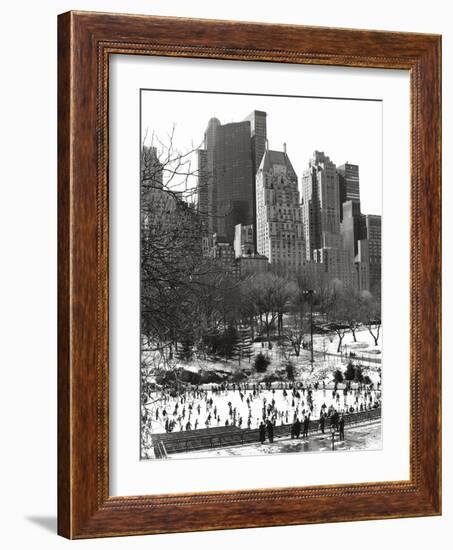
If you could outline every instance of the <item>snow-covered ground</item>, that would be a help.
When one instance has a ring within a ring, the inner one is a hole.
[[[348,355],[351,351],[365,361],[368,358],[379,358],[382,351],[382,328],[380,331],[378,342],[378,346],[375,346],[374,340],[369,331],[366,327],[360,327],[356,332],[356,338],[357,342],[354,342],[353,334],[349,331],[344,336],[339,354]],[[314,335],[314,349],[318,351],[337,354],[339,337],[335,334],[327,335]],[[373,328],[373,333],[376,333],[376,329]]]
[[[291,390],[286,390],[286,395],[283,389],[261,390],[254,396],[251,390],[243,391],[229,390],[218,393],[207,389],[200,392],[190,391],[186,392],[184,396],[173,397],[167,396],[161,401],[158,394],[152,397],[159,399],[146,406],[148,420],[147,424],[151,433],[160,433],[165,432],[165,420],[169,418],[175,421],[176,425],[173,431],[183,431],[187,429],[187,423],[190,422],[190,429],[197,429],[229,425],[233,424],[245,428],[258,428],[263,415],[263,407],[267,407],[274,399],[274,409],[277,415],[277,425],[292,423],[296,415],[300,419],[310,412],[306,392],[299,391],[300,397],[293,397]],[[313,407],[312,418],[319,418],[323,404],[327,410],[331,406],[340,412],[347,412],[352,407],[356,410],[366,407],[370,408],[381,398],[381,391],[372,391],[367,394],[353,390],[344,395],[342,389],[338,390],[338,399],[331,389],[321,389],[312,391]],[[230,415],[230,404],[234,415]],[[212,398],[213,404],[209,404]]]
[[[374,345],[373,339],[366,328],[362,328],[356,331],[357,342],[353,342],[353,335],[349,331],[344,337],[340,353],[337,352],[338,346],[338,336],[334,334],[324,335],[314,335],[314,368],[312,369],[310,351],[301,349],[298,358],[293,352],[290,356],[287,349],[284,353],[274,342],[270,350],[266,342],[254,342],[253,347],[253,353],[251,359],[233,360],[212,360],[194,356],[193,360],[187,362],[174,360],[171,368],[176,369],[181,368],[195,373],[206,372],[216,372],[226,380],[237,373],[247,371],[247,379],[250,383],[259,382],[269,376],[274,376],[285,379],[285,362],[289,359],[295,367],[296,380],[309,384],[325,381],[331,383],[333,372],[337,369],[344,370],[350,358],[350,352],[357,356],[351,358],[356,363],[360,363],[364,369],[363,373],[369,375],[372,381],[376,384],[380,381],[379,372],[381,365],[381,336],[378,347]],[[150,352],[142,352],[142,361],[148,372],[148,381],[153,382],[155,370],[159,366],[159,360]],[[253,357],[261,352],[271,360],[265,373],[258,373],[253,370]]]

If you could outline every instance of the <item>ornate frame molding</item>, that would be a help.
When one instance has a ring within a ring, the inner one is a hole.
[[[59,534],[75,538],[384,518],[440,514],[441,480],[440,294],[441,290],[440,228],[441,144],[440,36],[352,30],[139,16],[70,12],[59,16],[59,451]],[[108,485],[108,70],[109,55],[162,55],[166,56],[404,69],[411,72],[411,443],[409,481],[151,496],[109,497]],[[428,342],[423,336],[429,330],[432,337]]]

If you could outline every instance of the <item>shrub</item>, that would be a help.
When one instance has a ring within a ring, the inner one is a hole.
[[[289,360],[286,364],[286,373],[288,380],[292,381],[294,380],[295,370],[293,363],[290,361]]]
[[[342,383],[344,379],[341,370],[337,369],[334,374],[334,380],[335,384]]]
[[[344,379],[348,381],[354,381],[355,377],[355,369],[353,364],[350,360],[345,371],[344,372]]]
[[[267,368],[271,361],[260,352],[255,358],[254,365],[256,371],[262,373],[262,372],[266,372]]]
[[[217,356],[228,359],[232,358],[234,355],[236,350],[238,338],[236,329],[233,327],[228,327],[227,329],[221,332],[217,331],[203,337],[203,345],[208,354],[213,356]]]
[[[355,381],[361,383],[362,383],[364,379],[361,366],[357,366],[356,368],[355,377]]]

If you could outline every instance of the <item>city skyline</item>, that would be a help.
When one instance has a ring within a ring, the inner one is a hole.
[[[337,167],[347,163],[359,165],[362,211],[371,214],[382,215],[382,150],[381,146],[382,126],[381,103],[361,100],[344,100],[264,96],[203,93],[164,92],[144,90],[142,94],[142,142],[149,145],[152,134],[159,137],[170,135],[175,124],[174,148],[182,152],[203,147],[204,136],[209,120],[216,117],[222,125],[246,120],[253,111],[263,111],[267,113],[267,126],[268,148],[282,152],[285,144],[298,179],[299,192],[303,175],[315,150],[324,152]],[[172,105],[171,115],[153,106],[160,104],[160,97],[163,93],[183,97]],[[197,170],[197,159],[195,151],[190,157],[192,170]],[[193,177],[189,185],[195,189],[197,178]]]

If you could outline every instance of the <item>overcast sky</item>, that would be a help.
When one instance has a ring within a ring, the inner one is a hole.
[[[171,132],[175,124],[174,145],[182,153],[201,144],[208,121],[212,117],[217,117],[223,123],[242,121],[253,109],[267,112],[267,135],[270,149],[283,151],[283,143],[287,143],[287,152],[300,181],[303,170],[308,166],[308,162],[314,150],[324,151],[337,166],[347,162],[359,165],[362,212],[369,214],[382,214],[382,103],[377,101],[343,100],[333,99],[282,97],[185,92],[175,92],[142,90],[142,136],[151,136],[153,132],[162,139]],[[197,168],[195,156],[192,167]]]

